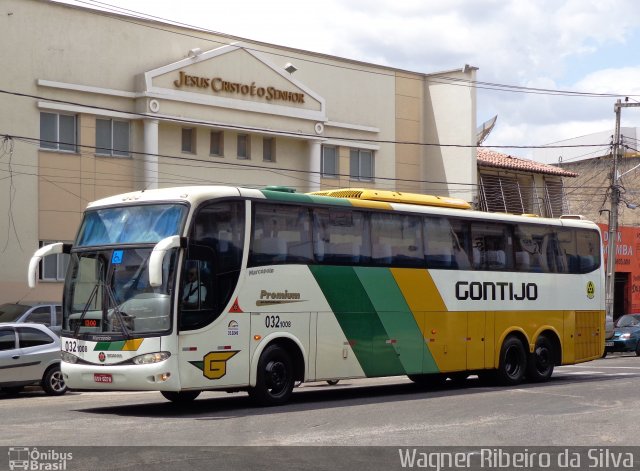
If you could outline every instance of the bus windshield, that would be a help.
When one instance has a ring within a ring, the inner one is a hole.
[[[164,238],[181,234],[188,211],[188,205],[163,203],[91,209],[86,212],[72,252],[64,293],[63,330],[81,336],[88,334],[108,334],[125,338],[149,332],[162,332],[170,329],[172,287],[175,280],[177,250],[172,250],[163,260],[163,286],[153,287],[149,284],[148,261],[154,245]]]
[[[76,335],[107,333],[128,338],[136,334],[166,331],[170,328],[170,319],[171,287],[175,281],[176,248],[165,256],[163,264],[163,285],[155,288],[149,285],[148,262],[152,247],[133,248],[83,251],[72,253],[65,288],[65,298],[63,314],[63,330],[72,332]]]
[[[119,244],[140,243],[156,243],[163,239],[180,233],[188,208],[185,204],[153,204],[146,205],[115,207],[87,210],[74,247],[80,247]]]

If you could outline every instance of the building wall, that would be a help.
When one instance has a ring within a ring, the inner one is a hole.
[[[607,224],[609,219],[610,200],[607,196],[611,181],[612,162],[610,156],[563,164],[562,168],[579,174],[577,178],[564,179],[566,192],[572,212],[583,216],[598,223]],[[639,170],[640,157],[624,157],[619,163],[619,174],[623,175],[621,179],[623,190],[621,195],[623,200],[618,209],[619,226],[640,226],[640,210],[628,208],[625,202],[640,206],[640,175]]]
[[[26,271],[30,257],[41,241],[72,241],[87,203],[108,195],[147,188],[194,184],[227,184],[251,186],[286,185],[304,191],[337,187],[371,187],[457,196],[472,200],[475,195],[456,183],[475,184],[475,154],[471,148],[445,148],[414,145],[418,142],[471,144],[475,142],[475,88],[448,86],[423,73],[404,71],[304,51],[184,29],[162,23],[127,19],[114,15],[37,0],[4,0],[0,6],[0,56],[3,60],[3,88],[8,92],[0,95],[0,135],[15,136],[3,143],[0,161],[0,212],[9,216],[0,220],[0,302],[28,299],[60,299],[61,283],[41,283],[34,291],[26,288]],[[40,112],[74,114],[78,121],[78,152],[40,150]],[[130,124],[130,157],[107,157],[96,154],[96,118],[127,120]],[[372,150],[375,169],[373,181],[354,180],[350,177],[350,149]],[[338,178],[319,178],[321,145],[336,145],[338,153]],[[215,78],[249,87],[247,94],[180,82],[186,75],[211,80]],[[268,100],[257,95],[257,89],[268,87],[303,96],[304,100]],[[238,132],[250,134],[251,159],[238,160],[236,142]],[[181,143],[183,127],[196,129],[196,149],[188,154],[182,151]],[[224,132],[224,155],[210,156],[210,132]],[[266,163],[262,157],[263,138],[275,139],[275,161]],[[473,81],[475,69],[467,68],[445,74]],[[283,70],[288,61],[299,69],[291,75]]]

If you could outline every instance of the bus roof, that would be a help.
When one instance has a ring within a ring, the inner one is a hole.
[[[143,190],[111,196],[89,203],[87,209],[130,204],[160,202],[182,202],[197,205],[212,198],[236,197],[269,200],[275,202],[290,202],[304,204],[313,204],[402,211],[426,214],[455,216],[468,218],[519,223],[548,224],[570,227],[598,228],[596,224],[588,220],[547,218],[501,213],[492,213],[466,209],[470,205],[462,199],[376,190],[352,189],[342,195],[336,194],[328,196],[334,191],[306,193],[298,193],[272,189],[253,189],[240,187],[203,185],[199,186],[168,187],[159,189]]]

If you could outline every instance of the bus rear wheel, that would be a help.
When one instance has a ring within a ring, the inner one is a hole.
[[[554,348],[552,343],[546,336],[542,335],[538,337],[535,345],[534,352],[530,354],[527,366],[527,377],[529,381],[536,382],[540,382],[547,381],[552,375],[554,368]]]
[[[174,403],[179,404],[184,404],[189,403],[195,400],[199,395],[201,391],[189,390],[176,392],[174,391],[161,391],[161,394],[168,400]]]
[[[258,363],[256,386],[249,389],[249,395],[258,405],[267,406],[281,405],[287,402],[291,396],[295,381],[294,378],[293,363],[289,354],[284,348],[274,344],[267,347],[262,354]]]
[[[527,366],[527,357],[525,349],[522,343],[518,338],[511,336],[506,339],[502,345],[499,360],[499,366],[497,372],[497,379],[500,384],[507,386],[520,384],[524,378],[525,373]]]

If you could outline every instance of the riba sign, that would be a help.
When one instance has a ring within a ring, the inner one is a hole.
[[[305,104],[305,94],[281,90],[271,86],[264,87],[255,85],[255,82],[248,84],[227,81],[219,77],[215,77],[211,78],[189,75],[180,70],[178,79],[173,82],[175,87],[180,88],[186,87],[202,89],[209,89],[216,93],[228,93],[241,95],[249,97],[256,97],[264,99],[267,101],[280,101]]]

